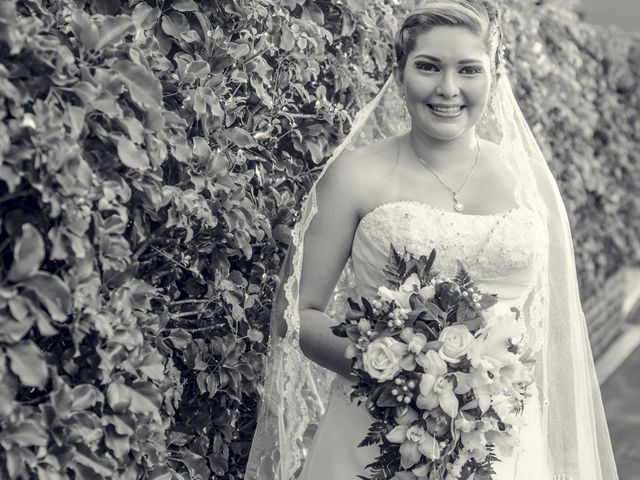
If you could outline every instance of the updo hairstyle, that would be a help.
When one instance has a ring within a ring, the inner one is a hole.
[[[406,65],[407,57],[415,47],[418,37],[435,26],[461,26],[466,27],[484,39],[487,54],[491,60],[491,75],[495,79],[501,74],[504,67],[504,52],[503,37],[501,25],[502,13],[495,1],[491,0],[428,0],[420,3],[419,7],[407,16],[395,36],[394,46],[397,65],[402,73]]]

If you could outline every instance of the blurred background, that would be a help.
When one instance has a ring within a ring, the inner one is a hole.
[[[612,0],[608,1],[590,0],[581,0],[578,6],[578,10],[584,13],[584,20],[589,23],[597,25],[608,26],[614,26],[628,32],[638,32],[640,23],[640,7],[635,0]]]
[[[602,389],[604,405],[608,420],[614,450],[621,480],[640,480],[640,450],[638,446],[640,439],[640,411],[637,400],[640,396],[640,304],[640,269],[629,266],[622,268],[617,278],[610,279],[612,288],[618,281],[625,285],[622,306],[615,307],[616,311],[607,322],[621,314],[620,322],[611,342],[598,356],[596,362],[597,370]],[[575,7],[585,22],[615,30],[622,30],[636,36],[640,35],[640,4],[634,0],[581,0]],[[635,110],[636,119],[640,113]],[[634,70],[638,72],[637,63]],[[592,338],[598,335],[592,333]]]
[[[391,40],[399,20],[411,6],[407,0],[259,0],[200,2],[189,0],[7,0],[0,2],[0,454],[0,478],[242,479],[253,432],[272,300],[288,239],[304,196],[333,149],[350,130],[354,114],[376,93],[392,70]],[[509,71],[517,98],[558,182],[571,220],[581,295],[621,480],[640,480],[640,302],[640,8],[636,0],[503,0]]]

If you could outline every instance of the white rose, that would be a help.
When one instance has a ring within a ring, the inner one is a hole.
[[[373,378],[380,382],[388,381],[392,379],[402,371],[401,363],[402,357],[408,353],[408,346],[390,337],[386,337],[377,339],[370,343],[363,355],[363,362],[364,370]]]
[[[441,333],[438,340],[443,343],[439,350],[439,355],[446,361],[450,363],[458,363],[461,357],[466,354],[474,338],[466,325],[458,324],[446,327]]]

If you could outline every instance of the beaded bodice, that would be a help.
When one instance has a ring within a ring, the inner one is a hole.
[[[385,284],[383,269],[387,259],[391,242],[398,249],[406,248],[415,255],[428,255],[434,247],[436,254],[435,269],[445,276],[453,276],[457,270],[457,260],[461,261],[478,284],[488,293],[497,293],[500,300],[517,305],[533,279],[533,259],[536,252],[536,233],[541,230],[532,211],[518,207],[502,213],[485,215],[471,215],[444,211],[418,201],[399,201],[382,204],[364,216],[359,224],[354,237],[351,255],[356,285],[359,295],[374,296],[378,287]]]

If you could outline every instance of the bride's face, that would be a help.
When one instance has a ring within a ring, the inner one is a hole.
[[[416,38],[415,48],[409,53],[403,72],[396,71],[396,78],[404,90],[407,107],[412,120],[412,129],[436,140],[453,140],[472,129],[481,116],[489,97],[492,79],[489,58],[482,39],[468,28],[459,26],[435,26]]]

